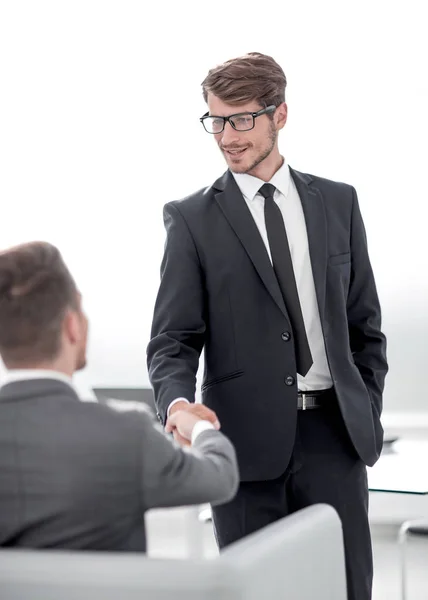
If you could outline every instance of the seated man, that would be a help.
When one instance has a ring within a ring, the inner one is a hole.
[[[149,412],[118,412],[102,404],[81,402],[72,384],[73,372],[84,367],[88,324],[75,283],[58,250],[47,243],[35,242],[16,247],[0,253],[0,352],[8,372],[0,391],[0,546],[128,551],[146,551],[144,514],[147,509],[209,502],[224,503],[234,496],[238,483],[237,463],[232,445],[218,429],[215,415],[203,407],[202,415],[212,419],[213,424],[187,412],[176,412],[169,421],[166,429],[193,447],[183,449],[163,432]]]

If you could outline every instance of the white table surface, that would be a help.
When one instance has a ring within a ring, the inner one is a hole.
[[[373,491],[380,491],[400,493],[419,494],[428,494],[428,441],[410,440],[399,440],[392,445],[391,451],[383,453],[374,467],[368,469],[368,477],[369,489]]]

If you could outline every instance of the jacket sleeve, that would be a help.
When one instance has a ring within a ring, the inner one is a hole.
[[[149,377],[154,390],[156,407],[161,421],[165,423],[168,407],[172,401],[178,398],[185,398],[189,401],[194,401],[199,358],[204,344],[206,327],[204,317],[204,282],[199,258],[195,244],[187,224],[175,203],[170,203],[164,206],[164,220],[166,231],[166,240],[164,254],[161,266],[161,281],[155,305],[150,341],[147,350],[147,361]]]
[[[189,505],[209,502],[215,504],[224,503],[232,499],[236,493],[239,483],[239,475],[235,451],[233,445],[221,432],[214,430],[201,431],[191,448],[182,448],[163,432],[159,424],[155,422],[152,415],[148,412],[137,416],[141,418],[141,431],[139,436],[140,454],[142,466],[140,476],[143,509]]]
[[[365,229],[358,202],[356,191],[352,188],[353,198],[351,222],[351,277],[347,305],[348,321],[350,344],[354,361],[362,376],[370,395],[372,403],[380,418],[382,408],[382,396],[385,378],[388,370],[386,355],[386,339],[381,330],[381,310],[372,269],[369,258]]]

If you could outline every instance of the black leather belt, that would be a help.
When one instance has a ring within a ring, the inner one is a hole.
[[[327,397],[332,395],[332,388],[329,389],[303,392],[301,391],[298,392],[298,402],[297,406],[298,410],[309,410],[313,409],[320,408],[326,404]]]

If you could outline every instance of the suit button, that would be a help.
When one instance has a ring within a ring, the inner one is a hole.
[[[291,376],[287,376],[284,381],[287,386],[291,386],[294,385],[295,381],[295,378]]]
[[[291,336],[289,332],[288,331],[281,333],[282,340],[288,342],[290,340]]]

